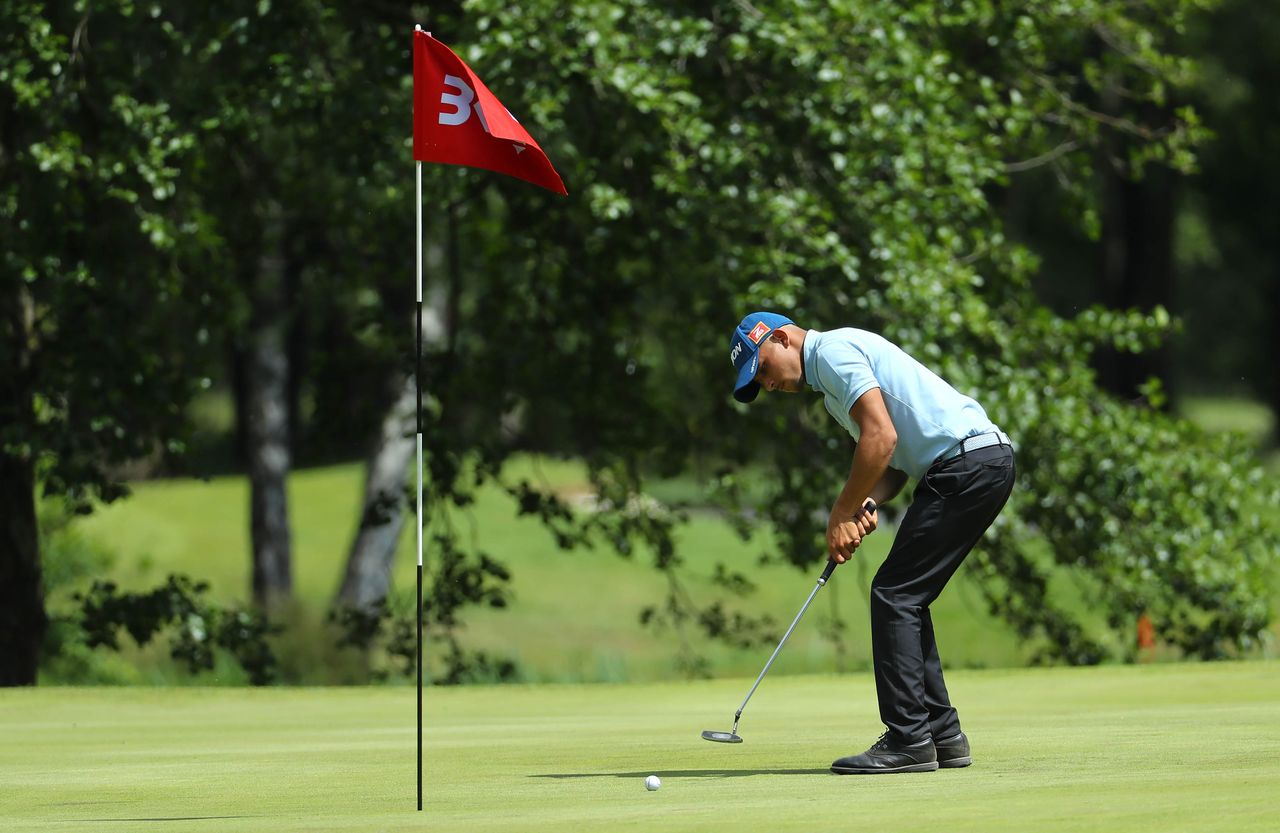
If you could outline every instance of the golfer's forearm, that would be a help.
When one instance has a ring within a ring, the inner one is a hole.
[[[906,473],[892,468],[887,468],[880,480],[871,490],[870,496],[878,505],[888,502],[900,492],[908,480]]]
[[[877,432],[863,435],[858,442],[849,476],[833,509],[833,513],[842,518],[852,518],[857,511],[885,476],[896,445],[897,435]]]

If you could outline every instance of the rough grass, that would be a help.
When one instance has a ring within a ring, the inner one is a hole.
[[[668,585],[643,552],[627,560],[604,548],[562,552],[537,520],[516,517],[512,500],[496,489],[485,488],[474,507],[452,520],[465,538],[509,566],[514,574],[510,607],[467,611],[466,645],[516,659],[528,681],[643,681],[682,677],[680,654],[693,652],[703,657],[713,675],[756,674],[772,646],[741,649],[711,643],[694,630],[654,630],[639,626],[640,610],[663,601]],[[128,589],[151,588],[173,571],[210,581],[213,596],[225,602],[243,601],[249,594],[248,488],[244,478],[228,477],[206,481],[154,481],[135,484],[133,495],[75,524],[77,533],[115,555],[108,575]],[[358,465],[345,465],[294,472],[289,483],[297,607],[291,623],[298,632],[281,649],[307,658],[292,665],[291,680],[316,684],[343,681],[337,659],[319,650],[319,624],[339,582],[355,524],[362,472]],[[700,604],[722,597],[744,612],[772,616],[779,637],[806,597],[824,563],[818,552],[808,573],[776,564],[760,565],[773,546],[766,535],[744,545],[718,517],[700,513],[679,531],[678,547],[685,564],[679,579]],[[860,669],[868,664],[866,595],[871,575],[887,551],[892,531],[869,538],[862,561],[843,567],[822,591],[776,665],[776,674]],[[997,667],[1022,664],[1032,649],[987,613],[978,588],[967,580],[963,568],[933,610],[945,661],[959,667]],[[112,663],[117,679],[124,682],[185,682],[191,678],[175,672],[162,650],[129,654],[129,663]],[[580,468],[572,463],[519,459],[510,475],[570,493],[582,489]],[[715,588],[709,578],[718,563],[747,575],[759,588],[745,599],[734,599]],[[416,555],[411,522],[401,540],[394,578],[395,586],[412,592]],[[194,679],[205,684],[244,681],[226,667]],[[56,593],[52,605],[65,604],[71,584]],[[838,618],[841,644],[829,638]]]
[[[747,742],[732,747],[699,740],[704,728],[727,729],[751,679],[636,685],[553,685],[428,689],[426,703],[426,812],[415,809],[414,693],[412,688],[274,689],[41,689],[0,691],[0,813],[5,831],[284,831],[486,830],[805,831],[843,829],[981,831],[1143,831],[1273,831],[1280,784],[1280,667],[1275,662],[950,672],[947,680],[974,747],[972,768],[902,776],[830,776],[830,760],[866,747],[879,731],[869,675],[768,677],[753,698],[739,728]],[[651,773],[663,778],[661,790],[647,793],[641,781]]]

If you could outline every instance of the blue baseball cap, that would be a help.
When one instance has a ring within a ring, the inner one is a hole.
[[[748,403],[754,400],[758,394],[760,386],[754,379],[758,369],[758,355],[759,347],[772,332],[781,326],[795,323],[790,319],[778,314],[767,312],[753,312],[744,317],[734,331],[731,341],[730,359],[736,371],[736,380],[733,397],[740,402]]]

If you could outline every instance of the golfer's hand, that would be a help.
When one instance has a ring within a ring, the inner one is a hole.
[[[839,564],[851,559],[854,553],[861,543],[862,536],[857,523],[849,520],[829,527],[827,532],[828,552],[829,558]]]
[[[873,502],[870,502],[857,512],[854,520],[859,526],[861,536],[865,537],[878,528],[878,509]],[[870,505],[871,510],[867,511]]]
[[[863,505],[851,519],[845,519],[835,510],[829,519],[827,531],[828,553],[830,559],[842,564],[851,558],[853,553],[860,545],[863,538],[875,530],[878,524],[878,510],[867,511],[867,505]],[[874,503],[868,502],[868,506],[875,507]]]
[[[840,564],[852,558],[853,553],[860,545],[863,535],[861,528],[855,520],[840,520],[833,516],[829,521],[827,532],[828,554],[830,559]]]

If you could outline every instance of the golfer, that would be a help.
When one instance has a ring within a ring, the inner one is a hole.
[[[825,332],[803,329],[782,315],[758,311],[743,318],[731,340],[731,360],[736,370],[735,399],[751,403],[762,388],[772,392],[799,393],[807,386],[823,395],[827,411],[857,441],[850,473],[832,508],[826,532],[830,560],[846,562],[879,521],[875,506],[894,497],[911,477],[918,482],[889,554],[872,579],[870,598],[871,631],[878,702],[886,732],[865,752],[836,760],[830,769],[839,775],[928,771],[971,764],[970,746],[946,690],[929,607],[1004,506],[1013,488],[1015,474],[1013,446],[976,401],[962,394],[891,342],[872,332],[848,327]]]

